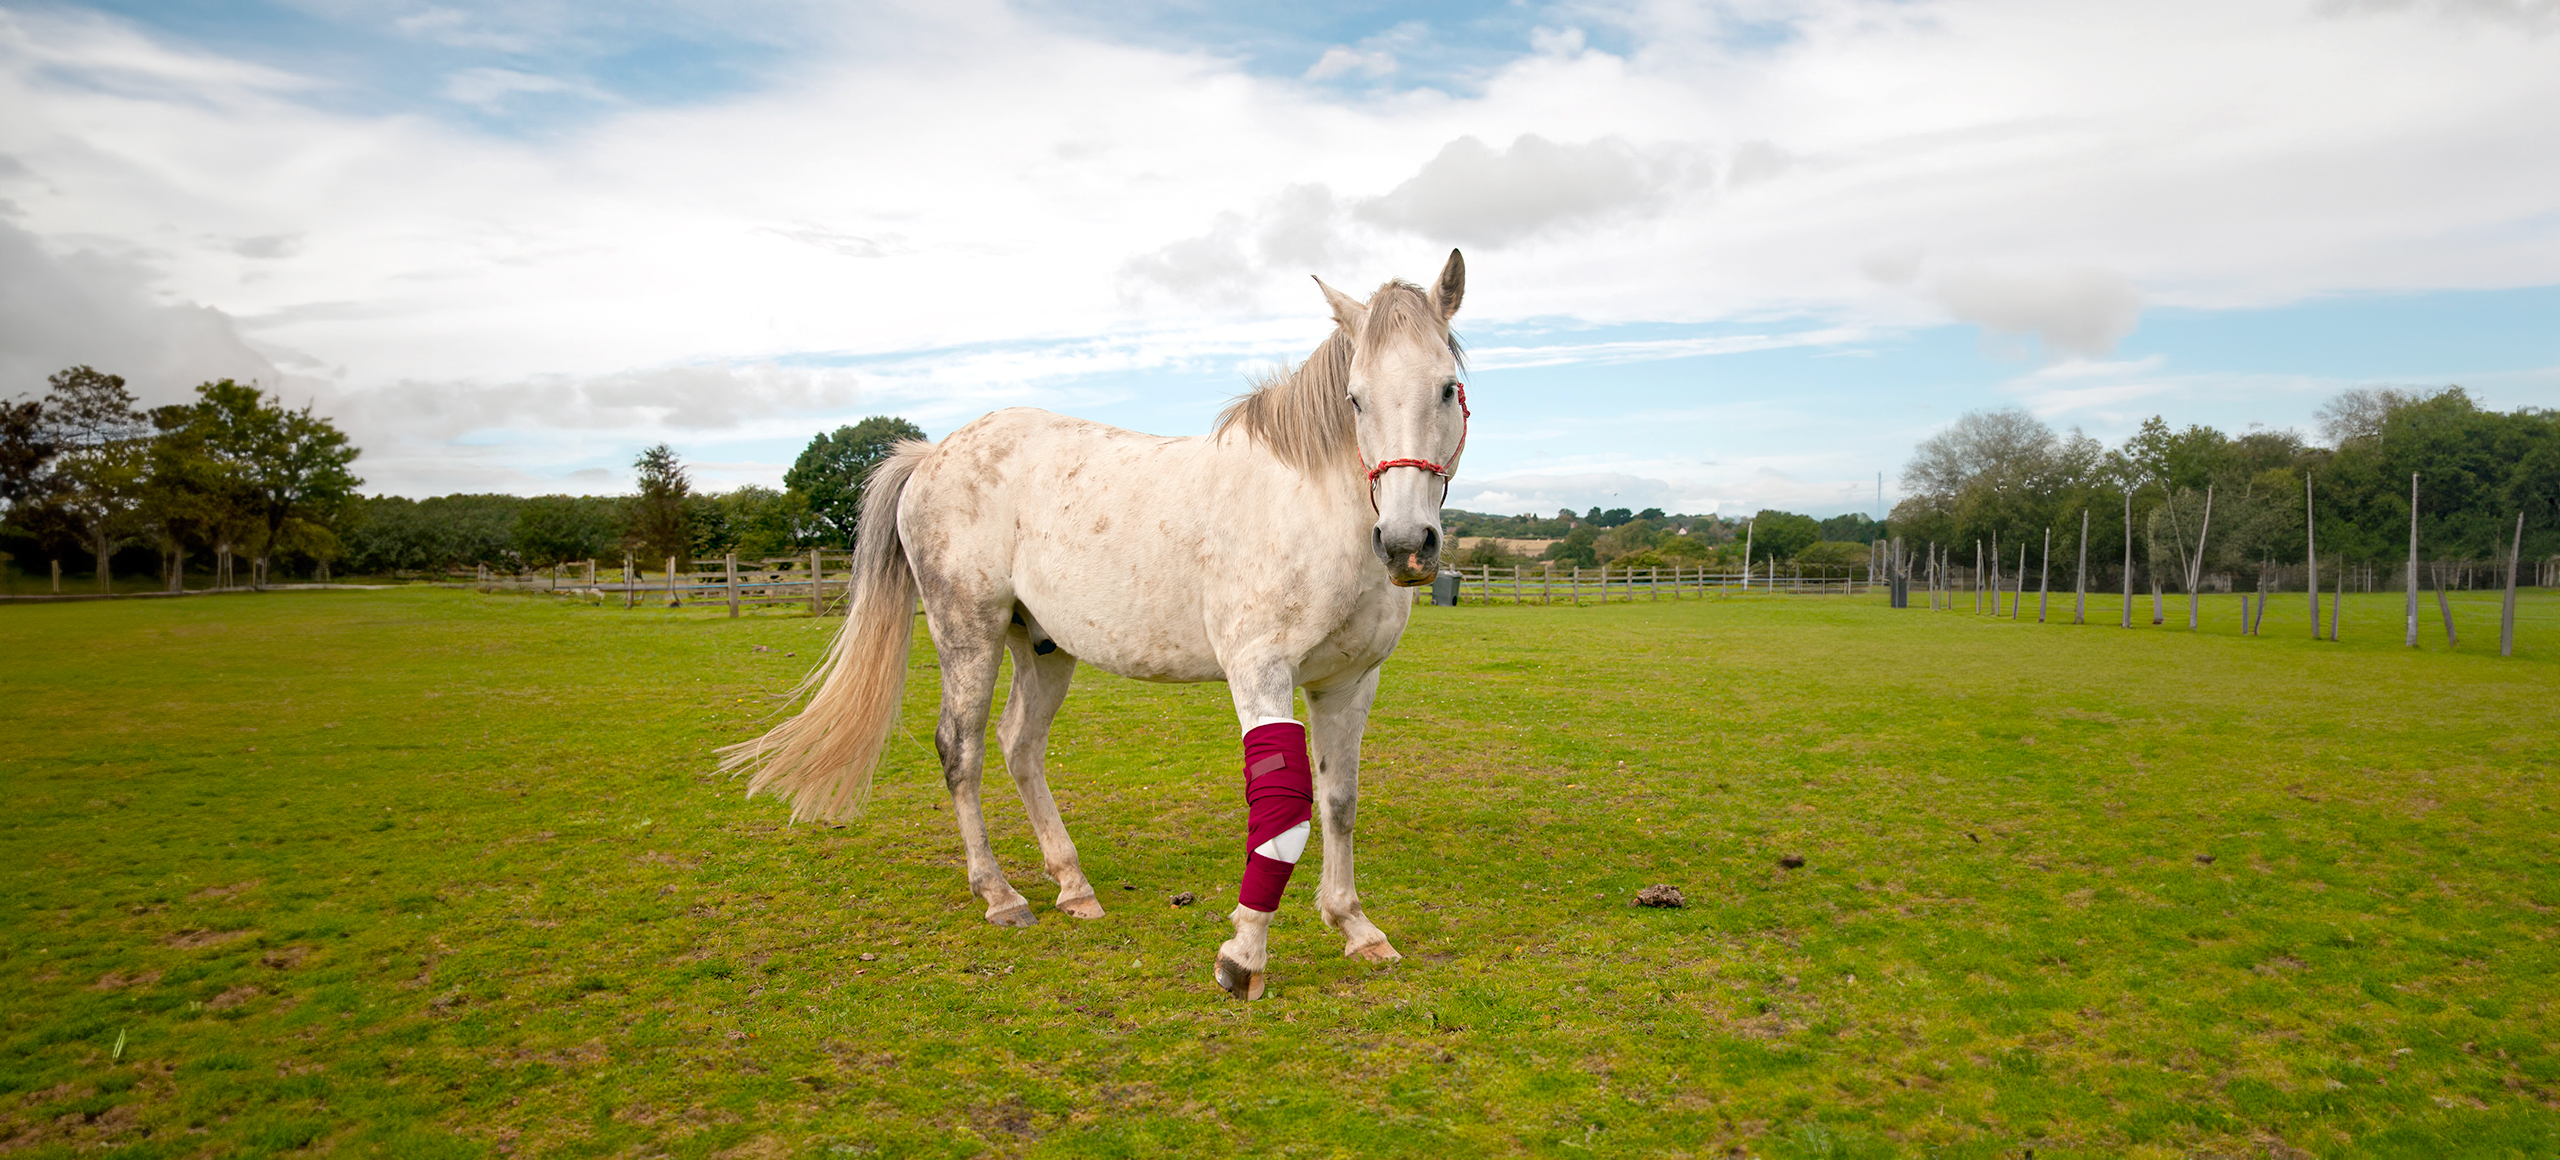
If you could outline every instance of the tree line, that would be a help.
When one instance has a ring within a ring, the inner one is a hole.
[[[120,377],[80,365],[50,376],[45,393],[0,402],[0,558],[28,573],[86,564],[98,591],[111,591],[114,569],[151,567],[169,591],[185,587],[192,559],[214,587],[267,582],[289,576],[429,574],[482,567],[511,570],[631,554],[649,562],[737,554],[754,558],[851,547],[864,476],[899,440],[924,438],[921,429],[903,418],[875,417],[816,436],[786,473],[784,490],[749,485],[720,493],[697,492],[677,454],[663,443],[639,453],[634,493],[614,496],[459,494],[420,500],[358,494],[363,482],[350,468],[362,452],[329,420],[257,387],[226,380],[200,384],[190,402],[143,410]]]
[[[1566,508],[1550,518],[1528,514],[1500,516],[1451,509],[1443,512],[1444,533],[1452,540],[1479,539],[1450,559],[1459,568],[1524,566],[1641,568],[1662,567],[1741,567],[1746,550],[1755,565],[1791,564],[1821,574],[1865,565],[1884,524],[1859,512],[1824,519],[1768,508],[1746,517],[1666,513],[1658,508],[1605,510],[1595,507],[1579,515]],[[1535,557],[1505,551],[1495,539],[1552,540]]]
[[[110,585],[112,556],[132,544],[156,549],[168,587],[179,587],[190,553],[210,555],[217,584],[233,582],[235,558],[251,562],[251,581],[262,580],[277,557],[291,551],[326,564],[340,549],[335,529],[362,481],[348,469],[360,451],[308,405],[296,410],[271,393],[227,379],[198,385],[193,401],[141,410],[121,378],[83,365],[52,375],[45,395],[0,403],[0,504],[5,504],[6,547],[13,560],[31,554],[51,560],[57,576],[64,556],[88,556],[101,591]]]
[[[859,516],[863,479],[902,440],[925,438],[922,429],[902,417],[877,416],[815,436],[785,474],[783,490],[750,484],[714,494],[696,490],[680,457],[665,443],[643,450],[634,462],[635,492],[616,496],[461,494],[418,500],[384,496],[359,501],[347,534],[346,567],[373,576],[426,573],[486,566],[499,570],[536,569],[592,559],[618,564],[626,552],[641,566],[655,568],[671,557],[687,570],[693,560],[734,553],[751,560],[851,548]]]
[[[1893,508],[1888,529],[1918,552],[1931,543],[1951,548],[1951,562],[1971,567],[1975,545],[1998,543],[2005,558],[2053,530],[2057,563],[2076,555],[2083,513],[2087,515],[2092,566],[2133,566],[2182,588],[2188,575],[2306,562],[2305,505],[2315,517],[2322,561],[2372,562],[2406,558],[2411,520],[2411,477],[2416,475],[2419,552],[2431,559],[2505,560],[2521,514],[2524,556],[2537,559],[2560,551],[2560,412],[2529,407],[2503,413],[2482,408],[2459,386],[2435,390],[2360,388],[2334,396],[2316,415],[2325,447],[2289,430],[2254,429],[2234,437],[2202,424],[2176,429],[2156,415],[2114,448],[2079,432],[2058,433],[2022,408],[1972,412],[1920,444],[1900,477],[1907,496]],[[2132,559],[2123,548],[2130,518]]]

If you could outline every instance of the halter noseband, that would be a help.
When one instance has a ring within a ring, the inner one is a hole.
[[[1399,458],[1379,461],[1366,472],[1369,496],[1374,512],[1378,510],[1376,495],[1376,480],[1386,470],[1399,467],[1413,467],[1426,470],[1445,481],[1451,477],[1449,469],[1442,464],[1418,458]],[[1455,462],[1463,452],[1467,437],[1468,423],[1471,418],[1471,410],[1468,406],[1463,382],[1454,383],[1462,413],[1461,440],[1451,456],[1451,462]]]

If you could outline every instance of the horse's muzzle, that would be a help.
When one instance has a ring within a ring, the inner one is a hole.
[[[1430,584],[1437,575],[1441,538],[1438,528],[1429,524],[1416,524],[1391,530],[1387,523],[1382,522],[1373,528],[1373,550],[1389,572],[1392,583],[1404,587],[1418,587]]]

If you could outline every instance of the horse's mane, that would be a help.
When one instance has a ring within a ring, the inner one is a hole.
[[[1322,345],[1298,367],[1261,376],[1249,392],[1231,401],[1219,414],[1212,435],[1237,428],[1303,473],[1314,474],[1328,468],[1359,465],[1353,409],[1347,395],[1353,344],[1351,337],[1338,326]],[[1362,338],[1374,349],[1397,336],[1445,344],[1464,366],[1461,346],[1422,288],[1397,279],[1384,284],[1370,299]]]

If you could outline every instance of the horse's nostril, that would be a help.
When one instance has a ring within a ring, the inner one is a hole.
[[[1423,538],[1420,554],[1426,557],[1436,554],[1439,542],[1439,533],[1435,527],[1426,527]]]

